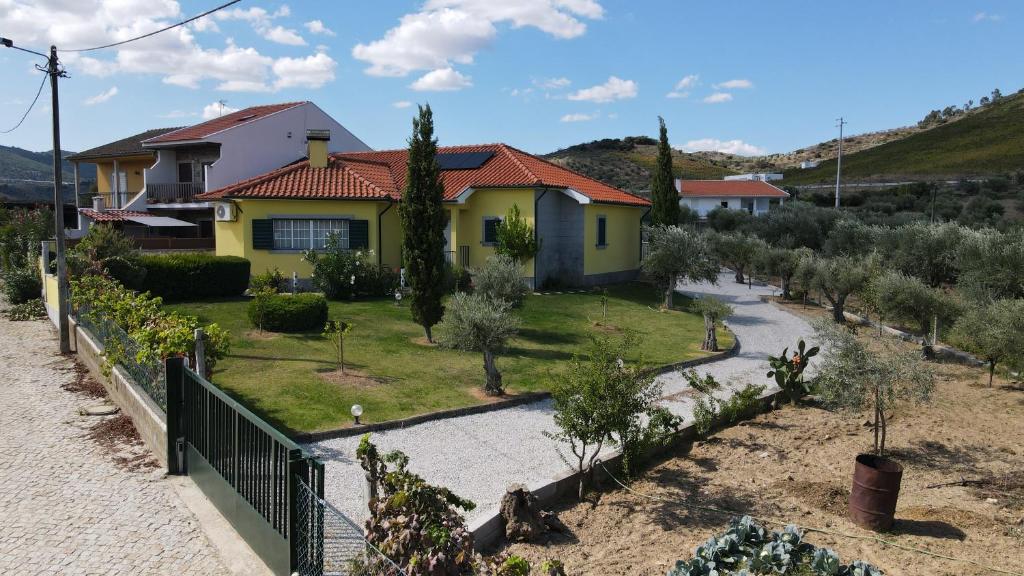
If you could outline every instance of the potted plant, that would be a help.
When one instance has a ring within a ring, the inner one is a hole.
[[[816,383],[825,404],[834,408],[855,411],[872,409],[873,451],[856,456],[849,506],[850,517],[859,525],[874,530],[886,530],[892,525],[903,472],[902,466],[885,455],[888,429],[886,411],[897,402],[927,402],[934,387],[934,373],[923,360],[920,351],[902,348],[893,340],[875,340],[876,346],[870,346],[847,328],[825,320],[818,320],[814,326],[823,347],[829,351],[821,364]]]

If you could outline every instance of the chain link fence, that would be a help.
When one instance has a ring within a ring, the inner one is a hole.
[[[121,365],[131,378],[166,412],[167,408],[166,393],[162,362],[148,360],[140,345],[112,321],[83,307],[77,311],[76,322],[95,336],[104,347],[104,354],[109,358],[113,352],[117,360],[117,364]]]
[[[405,576],[405,572],[363,537],[363,530],[357,524],[317,495],[305,482],[298,481],[296,512],[297,517],[296,544],[299,548],[299,564],[296,573],[301,576]]]

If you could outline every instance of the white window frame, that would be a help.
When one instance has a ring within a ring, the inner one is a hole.
[[[296,252],[311,249],[320,250],[325,247],[327,237],[331,234],[337,235],[343,249],[348,250],[350,238],[350,219],[346,218],[272,218],[273,228],[273,250],[281,252]]]

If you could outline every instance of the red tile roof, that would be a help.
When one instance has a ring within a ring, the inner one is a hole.
[[[407,149],[374,152],[340,153],[331,155],[328,168],[314,169],[304,160],[260,176],[201,195],[205,200],[221,198],[384,199],[399,200],[405,185]],[[506,187],[546,187],[571,189],[598,203],[649,206],[646,200],[503,144],[440,147],[438,153],[493,152],[493,156],[476,169],[445,170],[441,172],[445,201],[453,201],[468,188]]]
[[[680,193],[681,197],[754,197],[789,198],[789,194],[783,190],[764,181],[730,180],[680,180],[682,189]]]
[[[290,102],[279,104],[256,106],[230,113],[208,121],[169,132],[144,141],[144,145],[199,140],[232,127],[258,120],[269,115],[301,105],[307,102]]]
[[[125,221],[132,217],[140,217],[153,216],[152,213],[115,209],[98,212],[90,208],[81,208],[80,212],[96,222],[116,222]]]

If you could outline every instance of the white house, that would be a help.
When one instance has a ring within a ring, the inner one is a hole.
[[[720,207],[739,210],[745,210],[754,215],[766,214],[772,205],[781,205],[790,195],[782,189],[761,180],[689,180],[675,179],[676,187],[680,197],[680,206],[685,206],[695,211],[701,218],[705,218],[710,211]]]
[[[809,169],[816,168],[819,164],[819,160],[805,160],[800,163],[800,169]]]
[[[726,176],[722,179],[730,181],[758,180],[763,181],[775,181],[782,180],[784,176],[782,173],[749,173],[747,174],[743,174]]]

